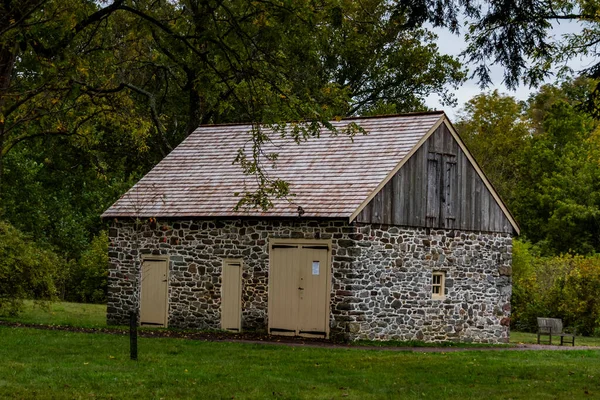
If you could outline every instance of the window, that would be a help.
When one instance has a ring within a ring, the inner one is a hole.
[[[445,290],[445,272],[434,272],[432,276],[432,299],[444,299],[445,295],[444,296]]]
[[[433,152],[429,152],[427,162],[427,187],[426,210],[426,221],[427,227],[455,228],[455,211],[457,199],[457,157],[452,154]]]

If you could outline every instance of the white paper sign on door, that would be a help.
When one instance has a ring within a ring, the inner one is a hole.
[[[312,264],[312,275],[319,275],[320,273],[320,261],[313,261]]]

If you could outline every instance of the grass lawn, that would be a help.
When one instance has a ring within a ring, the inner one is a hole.
[[[533,333],[527,333],[521,332],[511,331],[510,341],[515,344],[522,343],[532,343],[537,344],[537,334]],[[575,339],[575,346],[600,346],[600,337],[589,337],[577,336]],[[560,337],[553,337],[552,340],[554,345],[560,345]],[[547,344],[548,339],[548,335],[542,336],[542,343]],[[571,340],[569,337],[567,340]]]
[[[0,327],[0,398],[37,398],[41,399],[84,398],[161,398],[252,399],[271,398],[302,399],[457,398],[511,398],[516,399],[597,398],[600,394],[600,351],[494,351],[423,354],[359,349],[329,349],[195,341],[176,339],[139,339],[140,360],[136,362],[128,360],[128,338],[124,336],[37,330],[28,328]]]
[[[48,303],[49,308],[40,307],[32,301],[25,301],[23,312],[16,317],[0,317],[0,320],[30,324],[58,325],[75,326],[90,328],[106,328],[106,304],[90,304],[59,302]],[[358,346],[440,346],[434,344],[414,342],[380,342],[363,341],[355,343]],[[537,343],[537,335],[534,333],[530,333],[511,331],[510,336],[510,344],[529,343]],[[578,336],[575,340],[575,344],[579,346],[596,346],[600,347],[600,337],[588,337]],[[447,347],[478,347],[477,344],[448,343]],[[553,338],[553,343],[560,344],[560,337],[555,343]]]
[[[340,399],[399,398],[511,398],[515,399],[542,398],[600,398],[600,351],[509,351],[495,352],[417,353],[365,350],[360,348],[332,349],[195,341],[167,338],[139,338],[140,359],[137,363],[128,359],[128,338],[124,336],[79,333],[0,326],[0,398],[48,399],[77,398],[205,398],[209,399],[306,398]],[[25,311],[17,318],[1,318],[14,322],[92,327],[105,327],[106,306],[69,303],[53,303],[47,310],[27,301]],[[511,343],[533,343],[537,340],[534,334],[511,332]],[[576,344],[600,345],[600,338],[577,338]]]
[[[96,304],[88,304],[61,302],[49,303],[49,308],[44,308],[34,304],[32,301],[25,301],[25,307],[22,313],[17,317],[0,317],[0,320],[15,322],[35,324],[60,325],[97,328],[101,328],[106,327],[106,305]],[[379,342],[364,341],[355,343],[358,346],[420,346],[433,346],[434,344],[421,343],[417,342]],[[517,344],[521,343],[532,344],[537,343],[537,338],[536,334],[512,331],[510,340],[511,344]],[[576,339],[576,345],[583,346],[596,346],[600,347],[600,337],[584,337],[578,336]],[[448,347],[477,347],[477,344],[465,344],[447,343]],[[560,344],[560,339],[553,343]]]
[[[48,309],[36,304],[32,301],[25,301],[23,312],[16,317],[10,317],[4,316],[0,317],[1,320],[32,324],[62,325],[99,328],[100,327],[106,327],[106,305],[100,304],[86,304],[80,303],[58,302],[47,303]]]

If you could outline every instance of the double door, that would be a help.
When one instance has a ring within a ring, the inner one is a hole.
[[[276,242],[271,244],[270,253],[269,286],[269,332],[273,334],[307,336],[328,337],[329,331],[330,283],[330,247],[328,242],[313,242],[300,243]]]

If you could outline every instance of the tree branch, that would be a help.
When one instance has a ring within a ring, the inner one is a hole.
[[[57,51],[67,46],[78,34],[89,26],[102,20],[123,7],[124,0],[115,0],[111,5],[101,9],[89,15],[83,20],[78,22],[72,30],[57,43],[50,48],[47,48],[38,41],[34,40],[29,40],[30,44],[37,54],[43,55],[46,59],[56,55]]]
[[[153,94],[141,88],[129,83],[120,83],[117,87],[105,89],[95,88],[90,86],[83,82],[77,81],[73,81],[82,86],[85,91],[98,94],[107,94],[120,92],[125,89],[129,89],[144,96],[148,99],[152,120],[165,146],[171,151],[172,147],[168,141],[165,133],[160,122],[160,118],[156,108],[156,100]],[[161,153],[163,153],[163,157],[167,155],[161,149]]]

